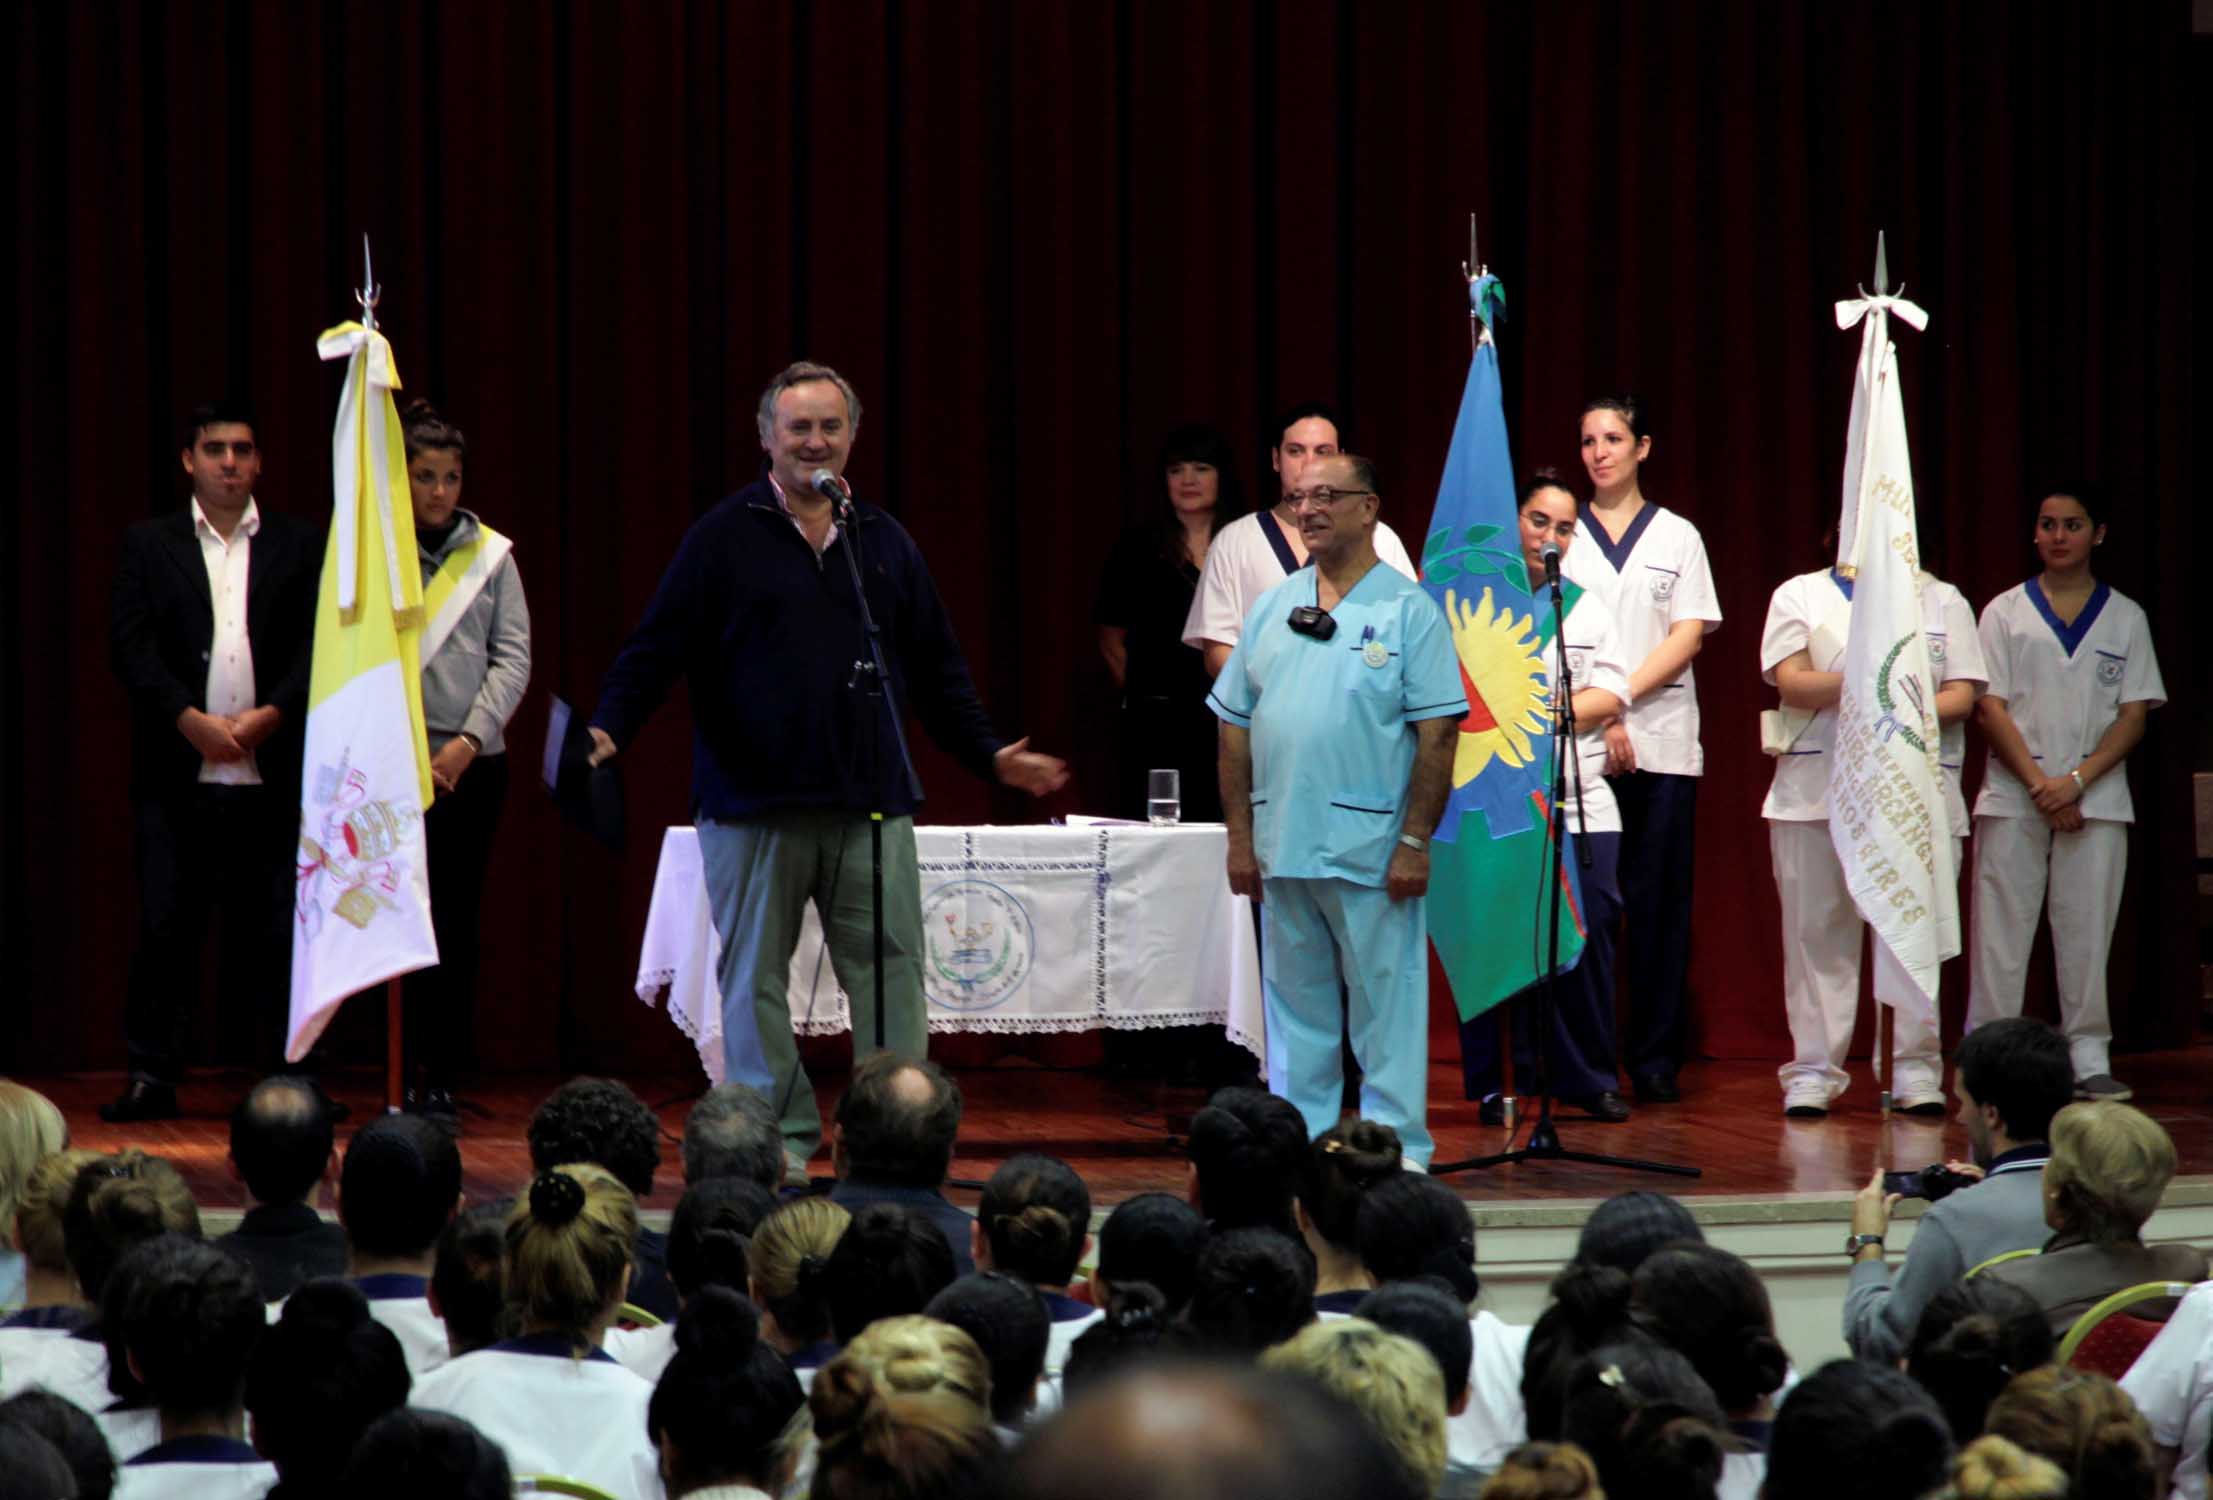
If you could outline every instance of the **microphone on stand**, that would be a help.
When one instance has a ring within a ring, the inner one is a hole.
[[[810,477],[809,484],[812,489],[832,502],[836,516],[841,521],[850,520],[852,505],[850,491],[841,478],[826,468],[819,468]]]
[[[1556,543],[1548,541],[1541,547],[1540,556],[1544,565],[1546,584],[1557,591],[1560,580],[1560,565],[1561,549]],[[819,481],[826,476],[825,472],[817,475],[817,488],[821,487]]]

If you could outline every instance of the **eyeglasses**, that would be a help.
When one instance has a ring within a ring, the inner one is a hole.
[[[1296,512],[1309,504],[1327,507],[1344,498],[1373,495],[1373,491],[1349,489],[1335,489],[1325,485],[1311,489],[1291,492],[1286,498]]]

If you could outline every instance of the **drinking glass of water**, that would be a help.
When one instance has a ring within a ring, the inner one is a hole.
[[[1155,827],[1174,826],[1180,823],[1180,771],[1176,769],[1154,769],[1149,772],[1147,810],[1150,823]]]

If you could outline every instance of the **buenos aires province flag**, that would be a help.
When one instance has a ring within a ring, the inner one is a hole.
[[[323,359],[349,361],[333,436],[333,510],[317,607],[302,781],[287,1059],[302,1059],[346,997],[390,978],[436,963],[422,821],[432,793],[419,679],[423,601],[406,470],[404,436],[391,393],[400,385],[390,345],[381,334],[349,321],[321,335],[317,349]]]
[[[1464,390],[1421,564],[1423,584],[1447,614],[1470,710],[1459,726],[1449,797],[1432,844],[1427,926],[1463,1021],[1479,1015],[1543,977],[1550,898],[1550,778],[1553,740],[1546,651],[1553,630],[1548,606],[1540,609],[1521,556],[1515,483],[1506,434],[1497,350],[1487,329],[1478,341]],[[1573,857],[1564,861],[1559,950],[1562,970],[1573,967],[1585,946],[1579,889]],[[1490,277],[1471,284],[1471,297],[1480,296]]]

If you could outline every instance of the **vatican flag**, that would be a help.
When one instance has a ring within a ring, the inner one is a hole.
[[[374,330],[350,321],[324,333],[317,344],[322,359],[349,361],[333,437],[334,503],[317,608],[302,781],[287,1059],[302,1060],[347,996],[438,961],[431,914],[422,819],[433,793],[420,691],[420,646],[424,611],[401,426],[391,393],[401,385],[389,342]]]

